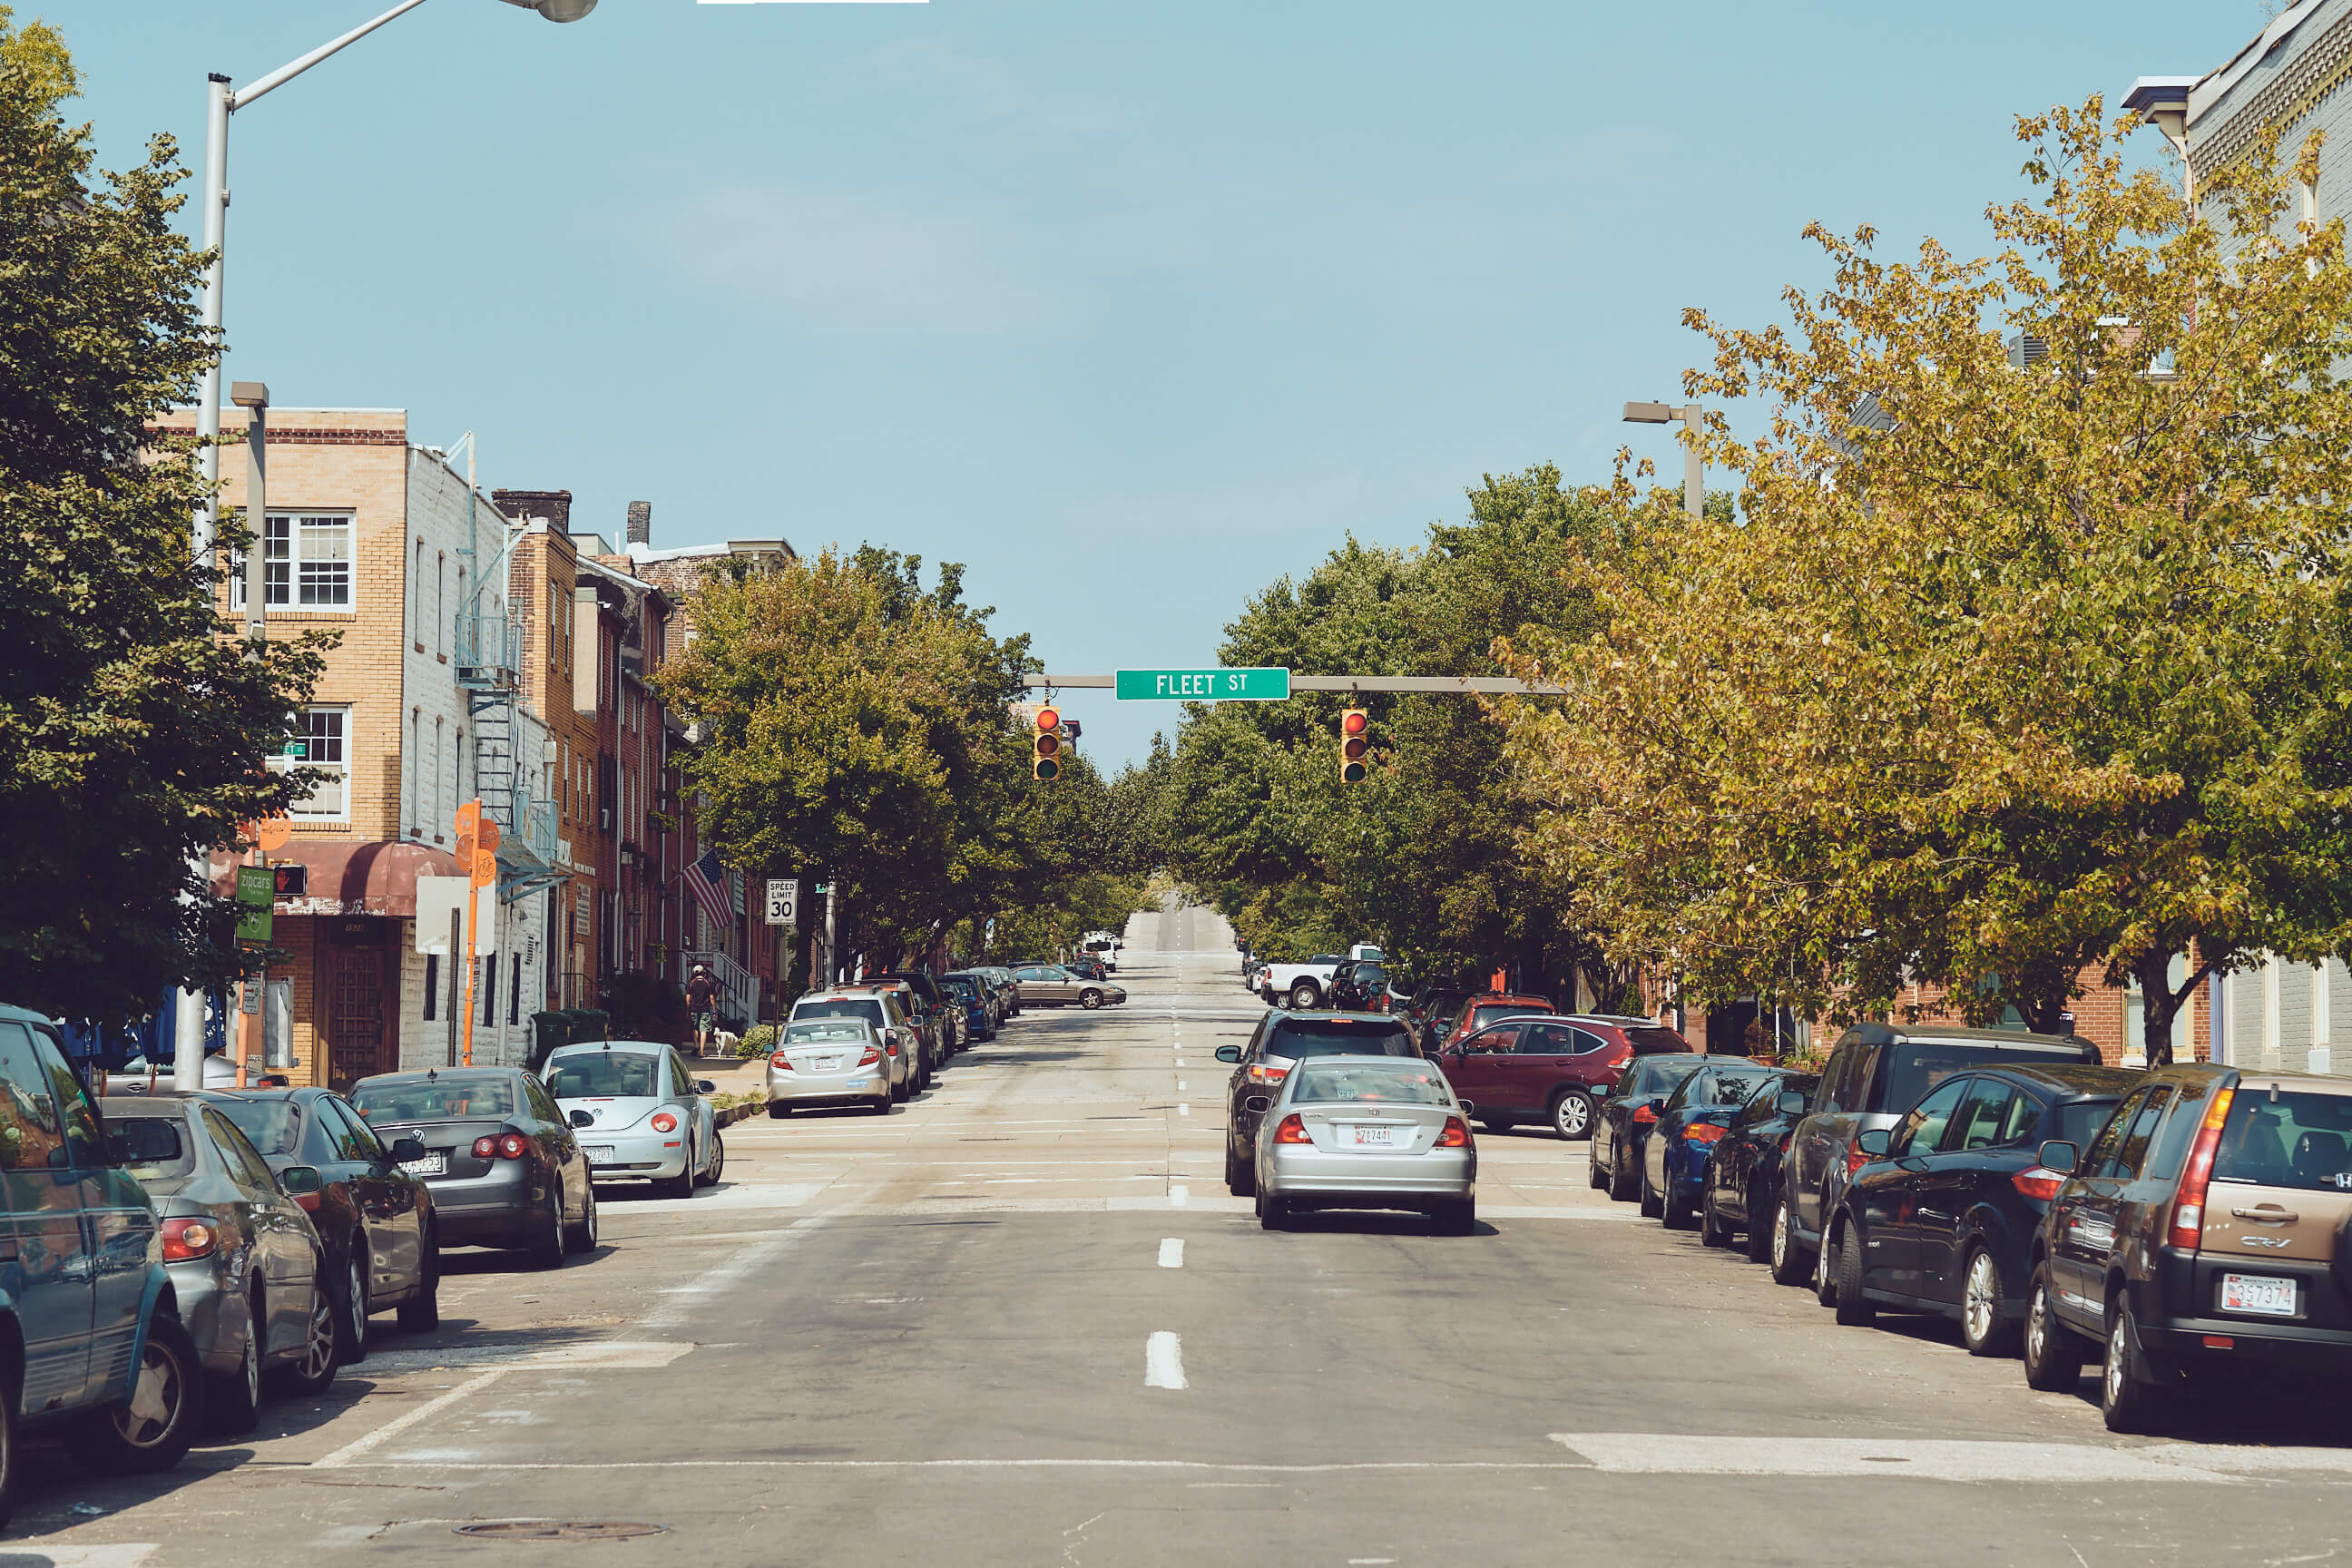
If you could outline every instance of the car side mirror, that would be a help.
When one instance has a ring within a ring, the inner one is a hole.
[[[2047,1170],[2060,1173],[2071,1173],[2076,1170],[2080,1162],[2080,1152],[2076,1144],[2069,1141],[2054,1140],[2043,1142],[2040,1146],[2037,1155],[2038,1163]]]
[[[1461,1100],[1459,1104],[1462,1114],[1466,1119],[1474,1117],[1475,1112],[1475,1102],[1468,1100]]]
[[[567,1120],[570,1126],[575,1129],[584,1129],[593,1125],[594,1118],[584,1110],[575,1109],[569,1112]]]
[[[288,1196],[299,1197],[318,1194],[323,1187],[323,1176],[316,1166],[306,1164],[293,1164],[284,1168],[278,1173],[277,1184],[280,1191]]]
[[[1249,1113],[1261,1115],[1270,1108],[1271,1101],[1267,1096],[1259,1095],[1247,1097],[1244,1102],[1244,1110]]]
[[[1792,1090],[1780,1093],[1777,1101],[1777,1109],[1781,1115],[1802,1117],[1808,1111],[1809,1097],[1805,1092]]]
[[[1237,1046],[1225,1046],[1215,1048],[1214,1058],[1221,1063],[1238,1064],[1242,1058],[1242,1048]]]
[[[697,1079],[694,1086],[698,1095],[710,1095],[718,1092],[718,1087],[714,1081],[707,1079]]]
[[[423,1140],[414,1133],[402,1137],[393,1143],[388,1152],[390,1160],[395,1164],[404,1164],[424,1158],[427,1151]]]
[[[1891,1131],[1884,1128],[1874,1128],[1861,1132],[1855,1140],[1856,1147],[1864,1153],[1875,1157],[1886,1155],[1891,1143]]]

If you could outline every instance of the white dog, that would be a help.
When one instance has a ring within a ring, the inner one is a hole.
[[[740,1038],[738,1034],[725,1030],[714,1029],[711,1041],[718,1055],[733,1058],[737,1051]]]

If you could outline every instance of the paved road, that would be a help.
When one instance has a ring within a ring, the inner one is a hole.
[[[1810,1299],[1589,1191],[1581,1149],[1536,1131],[1483,1139],[1480,1233],[1449,1239],[1401,1218],[1323,1216],[1295,1234],[1265,1235],[1220,1184],[1221,1070],[1209,1055],[1256,1017],[1221,921],[1189,909],[1137,920],[1124,954],[1125,1009],[1031,1013],[898,1115],[758,1119],[729,1131],[729,1183],[688,1200],[612,1201],[599,1254],[551,1273],[513,1272],[499,1255],[464,1255],[445,1289],[443,1330],[408,1337],[380,1318],[370,1356],[320,1402],[273,1405],[257,1438],[201,1447],[179,1474],[152,1483],[91,1482],[58,1453],[41,1454],[0,1562],[129,1568],[374,1559],[696,1564],[1547,1564],[1574,1561],[2109,1564],[2319,1562],[2347,1551],[2352,1456],[2334,1446],[2269,1449],[2258,1419],[2221,1446],[2110,1439],[2087,1397],[2032,1394],[2012,1363],[1972,1361],[1940,1330],[1838,1331]],[[595,1546],[466,1540],[460,1525],[518,1519],[648,1521],[667,1534]]]

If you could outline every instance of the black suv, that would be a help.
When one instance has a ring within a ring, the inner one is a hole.
[[[1836,1214],[1849,1180],[1870,1158],[1855,1142],[1864,1131],[1890,1128],[1941,1080],[1971,1068],[2044,1062],[2101,1063],[2097,1047],[2076,1037],[1930,1025],[1899,1027],[1871,1022],[1848,1030],[1832,1051],[1807,1117],[1797,1126],[1783,1163],[1782,1192],[1772,1219],[1770,1257],[1776,1280],[1795,1285],[1810,1277],[1825,1304],[1834,1304],[1835,1286],[1821,1240],[1829,1217]]]
[[[1239,1197],[1255,1194],[1255,1149],[1259,1121],[1297,1060],[1318,1056],[1364,1055],[1415,1058],[1420,1055],[1404,1026],[1393,1016],[1377,1014],[1340,1014],[1270,1010],[1254,1029],[1246,1045],[1218,1047],[1215,1059],[1235,1066],[1229,1083],[1225,1176],[1229,1191]]]

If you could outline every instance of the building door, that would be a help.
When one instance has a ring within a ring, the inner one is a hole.
[[[346,1093],[360,1079],[393,1069],[396,1064],[388,1057],[389,1025],[383,951],[378,945],[336,945],[324,946],[324,1016],[329,1086]]]

